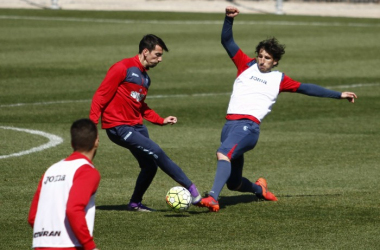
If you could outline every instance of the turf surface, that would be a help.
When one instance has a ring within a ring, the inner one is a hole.
[[[94,162],[103,177],[97,194],[97,208],[94,237],[100,249],[329,249],[377,249],[380,244],[379,182],[380,112],[380,73],[378,69],[380,50],[380,20],[368,19],[259,15],[242,15],[236,18],[234,26],[235,40],[247,54],[253,55],[255,45],[265,38],[274,36],[287,46],[285,55],[277,69],[302,82],[314,83],[339,91],[349,90],[356,92],[359,98],[354,105],[344,101],[317,98],[287,93],[280,95],[271,114],[267,116],[261,126],[261,137],[255,150],[245,154],[245,176],[253,181],[262,176],[268,180],[269,187],[279,198],[278,202],[257,202],[252,195],[233,192],[223,189],[220,200],[221,208],[220,213],[209,213],[203,209],[193,207],[186,213],[176,215],[167,209],[164,198],[169,188],[178,185],[160,170],[145,197],[144,204],[159,209],[157,213],[131,213],[124,210],[132,191],[138,171],[135,160],[129,152],[111,143],[102,130],[100,134],[100,147]],[[215,155],[234,77],[236,73],[233,65],[219,42],[223,16],[218,14],[68,11],[36,10],[1,10],[0,15],[0,156],[0,240],[3,249],[30,249],[33,233],[26,220],[31,200],[39,179],[47,167],[71,153],[68,129],[74,120],[88,116],[91,98],[112,63],[137,54],[138,43],[144,34],[153,33],[163,38],[171,51],[164,54],[163,63],[149,72],[153,82],[146,102],[162,116],[175,115],[179,121],[175,126],[160,127],[148,124],[150,135],[205,193],[211,188],[215,172]],[[3,128],[8,126],[41,131],[63,137],[63,143],[55,147],[17,157],[6,157],[11,154],[33,148],[48,142],[47,138],[37,135]]]

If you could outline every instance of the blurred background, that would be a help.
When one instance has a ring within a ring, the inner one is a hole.
[[[102,0],[0,0],[0,8],[34,8],[46,9],[89,10],[102,10],[157,11],[194,12],[223,12],[226,5],[233,5],[239,7],[242,13],[257,13],[268,14],[291,15],[335,16],[373,18],[380,18],[380,0],[137,0],[110,0],[106,1]]]

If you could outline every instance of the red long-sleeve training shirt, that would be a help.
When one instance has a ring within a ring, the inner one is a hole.
[[[95,93],[92,102],[90,112],[90,119],[97,125],[100,115],[102,120],[102,128],[105,129],[121,125],[132,125],[143,124],[143,118],[155,124],[163,125],[164,118],[160,117],[155,111],[149,108],[145,101],[146,96],[151,82],[146,70],[140,62],[138,55],[135,56],[135,57],[124,59],[114,64],[108,71],[104,79]]]

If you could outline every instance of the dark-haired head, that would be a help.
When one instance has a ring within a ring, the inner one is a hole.
[[[155,35],[151,34],[146,34],[142,39],[139,44],[139,53],[141,53],[144,49],[148,49],[149,53],[150,52],[155,49],[156,45],[158,45],[164,50],[167,52],[169,51],[165,44],[163,40]]]
[[[277,61],[277,64],[273,67],[278,66],[279,62],[282,57],[283,54],[285,54],[285,45],[279,44],[278,40],[275,38],[273,37],[262,41],[256,46],[256,50],[255,51],[257,56],[262,48],[263,49],[272,56],[275,61]]]
[[[77,120],[72,124],[70,131],[71,135],[71,144],[74,150],[75,151],[84,152],[88,152],[92,150],[94,148],[96,140],[97,140],[98,136],[97,126],[89,119],[85,118]]]

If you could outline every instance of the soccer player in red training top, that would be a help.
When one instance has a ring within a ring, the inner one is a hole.
[[[137,55],[131,58],[124,59],[116,63],[110,68],[101,84],[95,93],[92,101],[90,113],[90,119],[97,124],[100,116],[101,116],[102,125],[111,141],[118,145],[129,149],[138,162],[141,170],[136,182],[134,191],[127,207],[128,210],[133,211],[149,212],[153,210],[141,204],[144,194],[150,185],[159,167],[178,183],[189,190],[192,196],[192,203],[195,204],[199,202],[201,197],[196,187],[177,164],[173,162],[159,146],[149,138],[148,130],[143,123],[143,118],[154,124],[160,125],[175,124],[178,118],[171,116],[164,118],[161,117],[145,103],[146,96],[151,83],[151,81],[147,73],[149,69],[154,67],[162,61],[163,51],[169,51],[162,39],[152,34],[148,34],[141,39],[139,46],[139,51]]]
[[[74,150],[72,154],[65,159],[52,165],[44,174],[39,182],[37,190],[32,201],[28,219],[29,224],[33,227],[33,248],[37,250],[97,250],[96,246],[92,236],[95,214],[95,196],[100,180],[100,175],[93,165],[92,161],[95,155],[99,143],[97,127],[90,119],[81,119],[74,122],[71,127],[71,144]]]
[[[256,58],[250,58],[242,51],[234,41],[232,31],[234,17],[238,15],[239,11],[236,7],[227,7],[221,38],[224,47],[237,68],[237,77],[235,81],[226,116],[227,120],[222,130],[221,139],[221,145],[217,151],[217,167],[214,182],[208,197],[202,199],[198,205],[208,207],[210,211],[217,212],[219,209],[218,196],[226,183],[229,190],[254,193],[259,198],[271,201],[277,201],[276,196],[268,190],[265,178],[260,178],[254,183],[242,176],[244,160],[244,153],[254,148],[258,140],[260,131],[260,124],[262,120],[270,111],[280,92],[294,92],[312,96],[345,99],[352,103],[357,96],[351,92],[338,92],[326,89],[317,85],[297,82],[279,71],[272,71],[273,67],[277,66],[281,57],[285,53],[283,45],[279,44],[275,38],[268,39],[259,43],[256,48]]]

